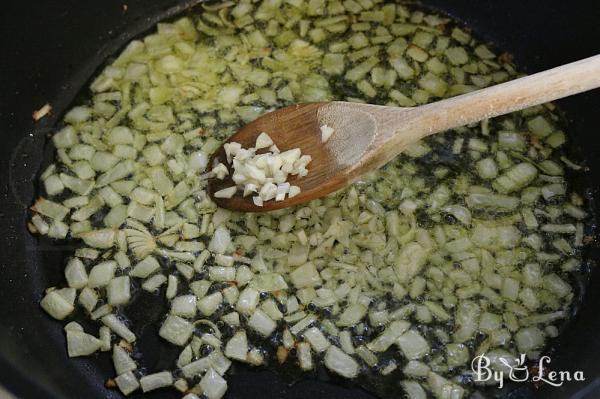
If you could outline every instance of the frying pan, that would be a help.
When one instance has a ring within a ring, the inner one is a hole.
[[[26,229],[27,209],[35,194],[35,184],[41,165],[52,153],[44,144],[51,129],[100,66],[132,38],[145,32],[159,20],[179,13],[195,1],[155,0],[117,0],[33,2],[21,0],[3,0],[0,15],[0,199],[0,383],[21,398],[120,398],[118,392],[104,389],[103,382],[114,375],[109,355],[71,360],[67,358],[62,326],[41,312],[38,303],[45,287],[62,283],[63,260],[72,248],[31,236]],[[513,55],[518,66],[529,73],[600,53],[600,8],[596,0],[569,2],[562,0],[529,1],[519,0],[423,0],[424,5],[449,14],[463,21],[480,36]],[[589,280],[581,283],[585,297],[575,317],[558,340],[553,341],[549,352],[554,370],[584,371],[586,382],[567,382],[561,387],[518,384],[493,392],[493,398],[551,398],[594,399],[600,398],[600,335],[600,318],[597,310],[600,306],[600,273],[594,269]],[[340,385],[322,381],[327,377],[299,378],[268,370],[236,366],[229,382],[228,398],[374,398],[372,394],[354,385]],[[592,196],[597,193],[600,176],[600,92],[595,91],[558,102],[570,122],[568,133],[591,169],[583,177]],[[166,366],[165,360],[174,354],[156,338],[156,323],[151,323],[141,331],[146,366],[150,370]],[[144,298],[144,311],[133,316],[151,321],[162,313],[160,301]],[[53,113],[34,125],[30,114],[47,102],[53,106]],[[173,391],[160,391],[143,396],[148,399],[178,397]],[[591,247],[586,255],[592,270],[599,253],[597,247]]]

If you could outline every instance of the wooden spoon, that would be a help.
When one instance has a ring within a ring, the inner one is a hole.
[[[264,212],[300,204],[325,195],[349,185],[363,175],[383,165],[398,155],[406,146],[432,134],[568,96],[595,88],[600,87],[600,54],[586,59],[459,96],[413,108],[405,108],[344,102],[340,101],[296,104],[269,113],[246,125],[228,140],[241,143],[244,148],[254,147],[257,136],[262,132],[268,133],[281,151],[300,147],[303,154],[311,154],[312,160],[308,167],[309,174],[304,177],[290,176],[289,183],[301,187],[301,193],[294,197],[280,201],[265,201],[262,207],[255,206],[250,195],[244,199],[240,192],[230,199],[213,197],[216,191],[234,185],[230,179],[220,180],[214,178],[209,181],[208,190],[213,200],[221,207],[237,211]],[[324,124],[336,130],[326,143],[322,142],[320,128]],[[228,166],[222,146],[213,156],[210,165],[216,160]]]

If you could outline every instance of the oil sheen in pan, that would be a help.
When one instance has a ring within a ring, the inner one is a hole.
[[[129,307],[125,308],[125,313],[134,320],[136,318],[134,314],[136,313],[135,307],[135,303],[140,302],[145,303],[145,300],[134,300],[131,305],[131,316]],[[381,391],[381,386],[386,384],[381,384],[375,383],[376,387],[369,387],[370,389],[374,389],[377,391]],[[366,382],[358,382],[364,384],[373,384],[374,378],[366,378]],[[321,371],[317,371],[316,375],[320,376],[323,374]],[[146,351],[142,349],[142,352],[147,353],[152,353]],[[393,390],[398,390],[394,385]],[[427,159],[424,159],[423,162],[427,162]],[[146,319],[142,315],[141,319]],[[142,331],[142,337],[145,335]],[[340,91],[344,89],[340,87]]]

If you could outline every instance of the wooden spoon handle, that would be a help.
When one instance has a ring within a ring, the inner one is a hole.
[[[411,111],[397,112],[396,129],[391,129],[386,141],[391,145],[397,144],[402,145],[408,141],[415,141],[423,137],[439,132],[465,125],[485,119],[515,111],[596,88],[600,86],[600,54],[582,60],[473,92],[415,108]]]

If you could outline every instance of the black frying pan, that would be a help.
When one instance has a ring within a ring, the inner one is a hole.
[[[39,310],[38,303],[45,286],[62,283],[63,257],[71,250],[33,237],[26,231],[27,209],[35,193],[34,183],[44,158],[52,155],[43,149],[46,135],[96,70],[126,42],[153,26],[156,21],[175,14],[191,3],[168,0],[116,0],[33,2],[21,0],[5,0],[0,11],[0,145],[0,196],[0,382],[22,398],[120,398],[119,393],[105,389],[102,382],[113,374],[110,356],[71,360],[67,359],[62,327]],[[497,44],[497,48],[514,54],[517,65],[530,73],[600,53],[600,6],[596,0],[565,1],[561,0],[422,0],[425,5],[448,13],[464,21],[482,37]],[[493,395],[504,398],[553,398],[596,399],[600,397],[600,335],[600,318],[597,310],[600,306],[600,273],[594,272],[578,315],[550,350],[553,368],[559,370],[584,371],[586,383],[567,383],[561,387],[513,385]],[[299,380],[263,369],[250,369],[236,366],[234,375],[229,378],[228,398],[370,398],[374,396],[354,386],[343,387],[312,378]],[[592,170],[584,177],[597,192],[600,179],[600,92],[596,91],[558,102],[571,122],[569,133]],[[151,354],[144,358],[149,368],[159,367],[172,353],[155,339],[156,326],[149,325],[141,334],[145,338],[142,350]],[[53,114],[37,124],[32,123],[31,113],[47,102],[53,105]],[[137,314],[138,318],[151,319],[160,313],[160,305],[145,297],[146,312]],[[161,391],[144,396],[148,399],[178,397],[172,391]],[[598,256],[597,249],[591,247],[588,256],[591,267]]]

